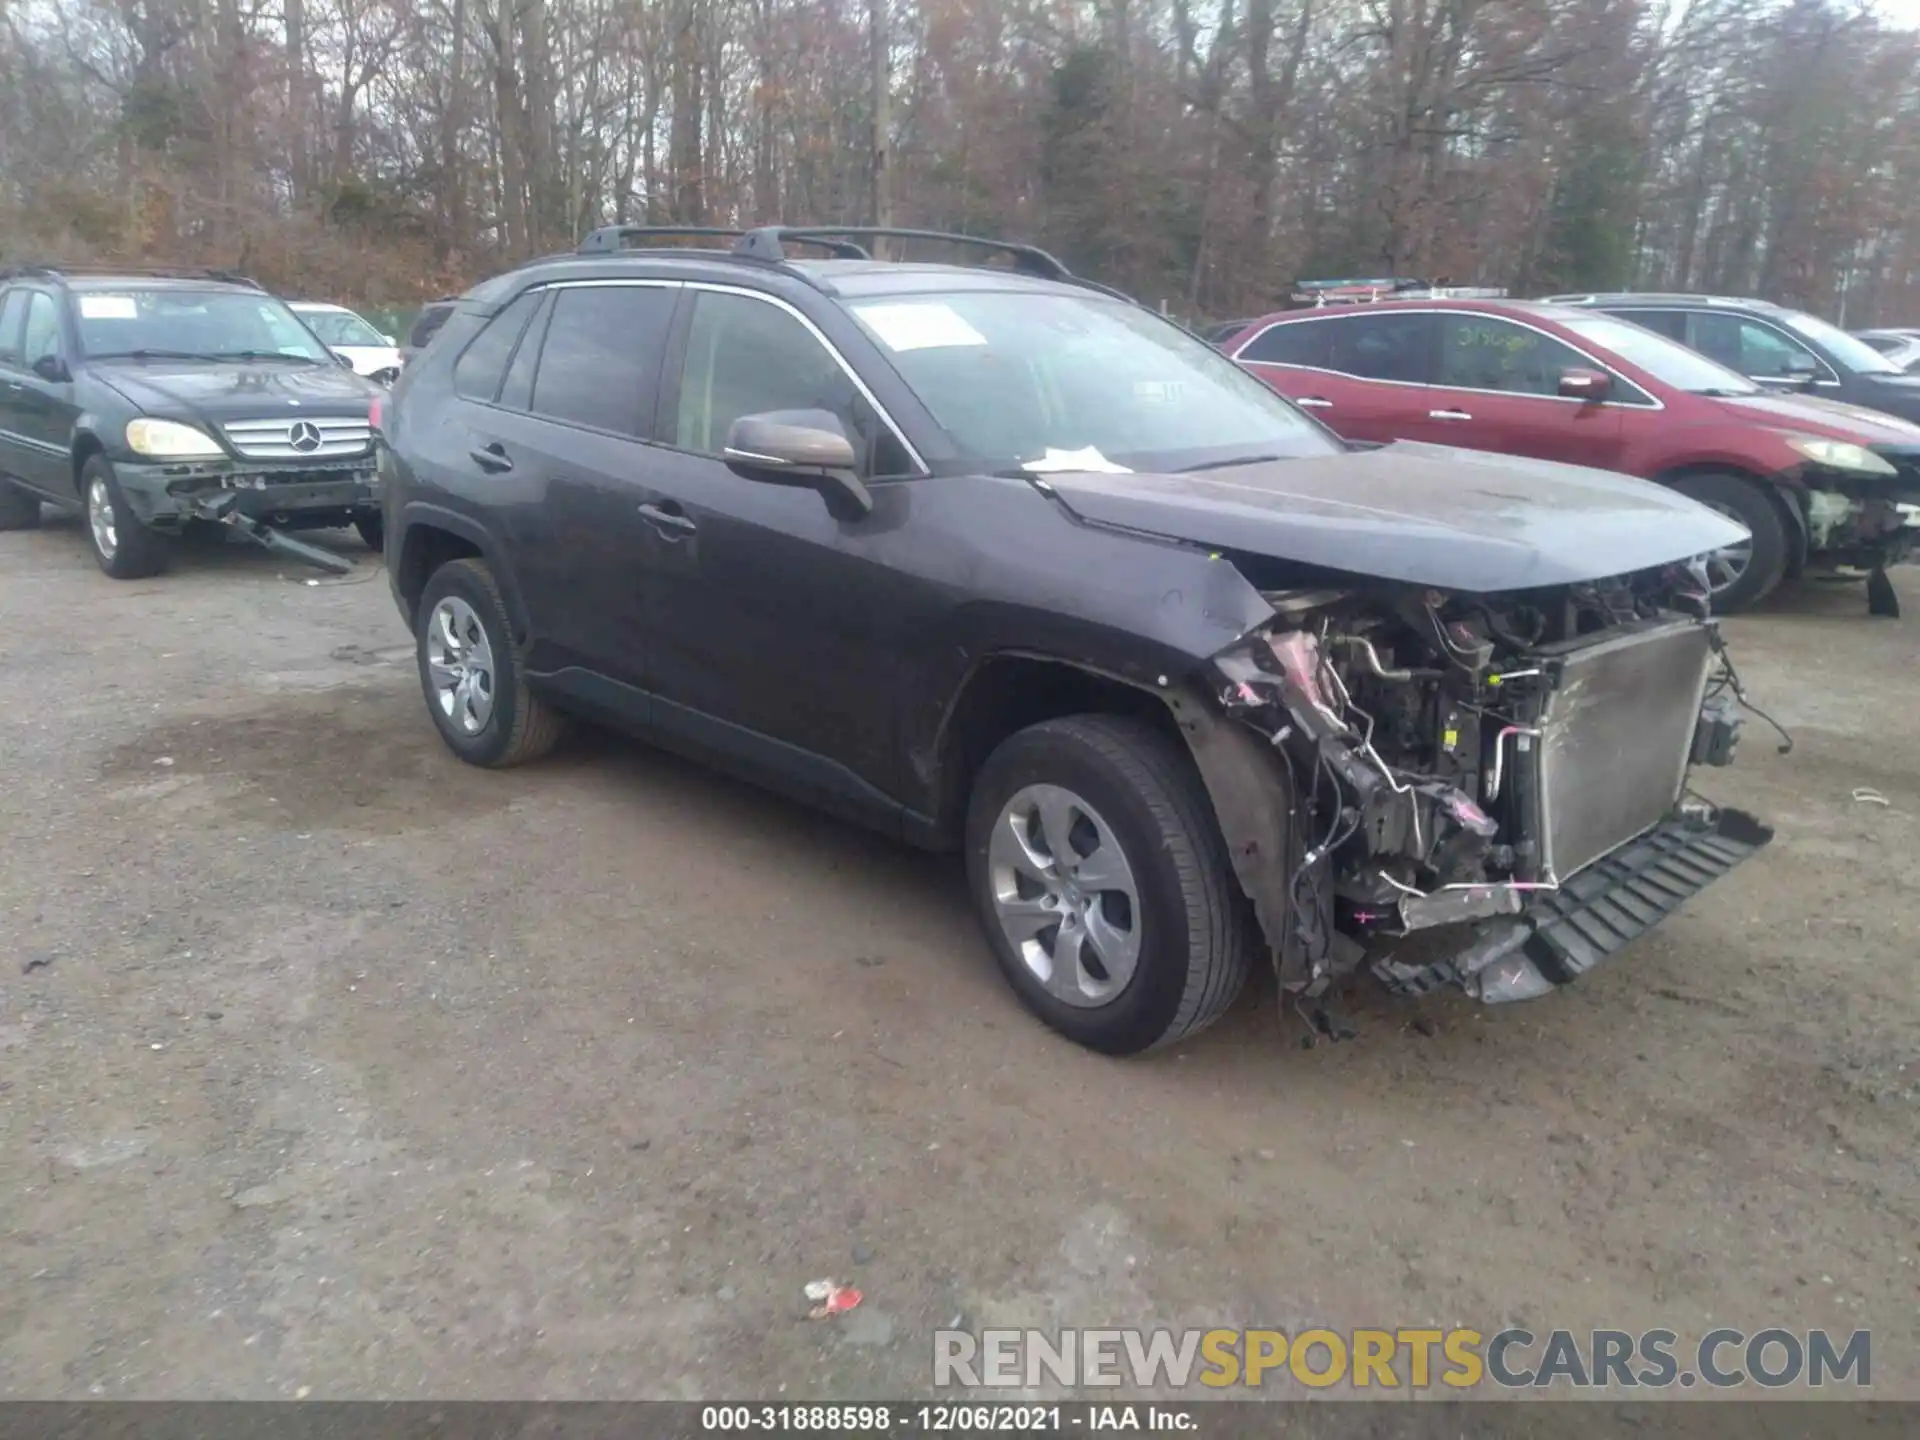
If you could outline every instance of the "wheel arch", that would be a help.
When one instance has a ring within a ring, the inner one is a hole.
[[[936,813],[922,841],[948,847],[957,842],[974,780],[993,748],[1028,726],[1074,714],[1099,713],[1135,716],[1178,740],[1193,763],[1226,846],[1240,890],[1247,896],[1283,976],[1303,965],[1294,936],[1286,890],[1300,851],[1300,829],[1293,821],[1296,798],[1283,764],[1250,730],[1220,715],[1197,685],[1187,681],[1149,685],[1089,665],[1029,652],[1003,651],[983,657],[972,668],[949,706],[937,740]]]
[[[402,535],[393,585],[404,604],[409,626],[417,623],[419,601],[432,575],[444,564],[463,558],[482,559],[492,571],[507,608],[517,643],[524,643],[530,631],[530,621],[511,570],[502,561],[498,548],[482,527],[465,515],[437,506],[416,503],[408,505],[401,514]]]
[[[1726,476],[1741,480],[1751,485],[1763,495],[1781,517],[1788,542],[1786,577],[1796,578],[1803,573],[1810,548],[1810,537],[1805,516],[1800,506],[1790,500],[1779,483],[1763,472],[1739,463],[1714,460],[1696,460],[1674,466],[1651,477],[1659,483],[1673,487],[1690,478],[1710,476]]]

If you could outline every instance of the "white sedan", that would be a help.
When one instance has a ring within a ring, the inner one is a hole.
[[[390,383],[397,374],[401,361],[395,338],[378,331],[359,314],[343,306],[320,302],[290,302],[290,307],[330,350],[349,361],[357,374]]]

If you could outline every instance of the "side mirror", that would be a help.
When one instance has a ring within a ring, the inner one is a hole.
[[[1606,372],[1583,368],[1571,368],[1562,372],[1557,383],[1557,394],[1564,398],[1573,398],[1593,403],[1604,401],[1610,394],[1612,386],[1612,376]]]
[[[65,383],[71,379],[71,372],[62,358],[55,354],[41,355],[32,362],[31,370],[42,379],[54,383]]]
[[[863,516],[873,511],[872,495],[856,475],[857,456],[837,417],[824,410],[762,412],[738,417],[729,428],[723,454],[729,467],[747,478],[776,483],[798,483],[818,488],[836,514]]]
[[[391,334],[383,334],[381,337],[384,344],[390,348],[396,346],[396,338]]]
[[[1803,388],[1811,387],[1817,382],[1820,367],[1814,357],[1804,352],[1796,351],[1788,355],[1785,365],[1785,372],[1788,378]]]

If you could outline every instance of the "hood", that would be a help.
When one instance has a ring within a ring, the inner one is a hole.
[[[1872,373],[1855,377],[1860,383],[1859,395],[1865,405],[1920,423],[1920,375],[1905,373],[1890,374]]]
[[[340,365],[267,362],[119,361],[94,361],[89,368],[146,413],[224,423],[232,420],[338,414],[365,415],[370,397],[379,392],[371,383]]]
[[[1692,557],[1747,538],[1745,528],[1674,491],[1612,472],[1410,442],[1371,450],[1238,466],[1183,475],[1051,473],[1037,478],[1078,518],[1214,547],[1395,581],[1472,593],[1562,585],[1614,576]]]
[[[338,354],[350,360],[355,373],[364,376],[370,376],[384,369],[397,368],[400,364],[400,353],[397,347],[381,346],[343,346],[330,347]]]
[[[1714,403],[1742,419],[1782,429],[1793,429],[1867,445],[1912,446],[1920,441],[1920,383],[1920,377],[1892,376],[1862,376],[1861,382],[1894,382],[1885,386],[1873,385],[1873,404],[1881,408],[1804,393],[1770,393],[1714,398]]]

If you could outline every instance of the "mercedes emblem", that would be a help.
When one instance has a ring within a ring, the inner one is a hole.
[[[288,430],[288,442],[291,448],[300,453],[311,453],[319,449],[322,443],[322,436],[317,426],[309,421],[302,420],[291,425]]]

